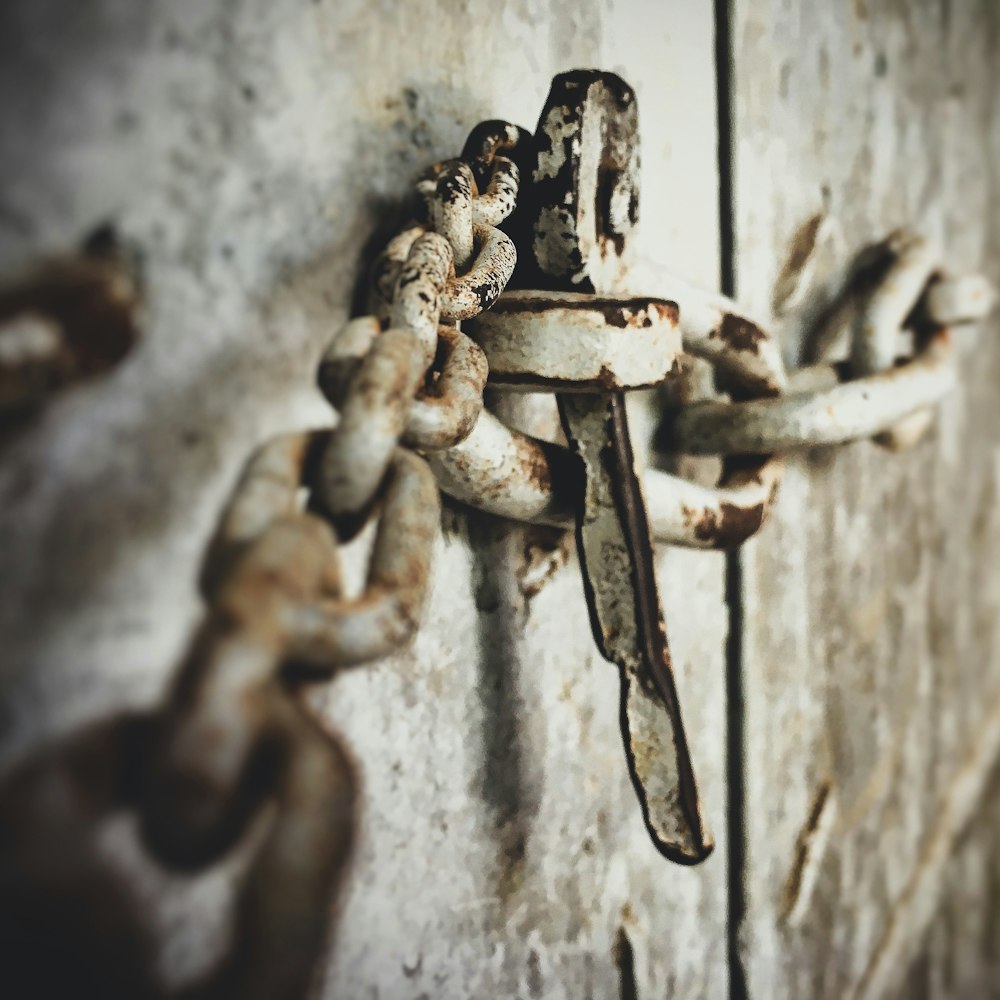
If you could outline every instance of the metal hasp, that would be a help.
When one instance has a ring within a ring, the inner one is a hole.
[[[622,691],[621,724],[630,770],[649,833],[661,854],[681,864],[694,864],[706,859],[714,845],[701,817],[698,794],[683,727],[654,572],[651,532],[628,431],[623,391],[657,384],[672,375],[681,347],[676,304],[662,300],[616,299],[628,238],[637,220],[639,152],[637,102],[633,90],[615,74],[578,70],[555,77],[536,132],[536,159],[530,183],[522,191],[521,208],[529,231],[530,257],[517,276],[555,294],[513,292],[501,297],[494,311],[480,319],[478,338],[501,384],[518,384],[516,344],[533,355],[522,367],[537,377],[522,388],[555,390],[565,435],[583,465],[576,518],[577,540],[594,637],[603,656],[620,667]],[[546,344],[560,357],[558,379],[539,379]],[[577,334],[581,363],[570,369],[569,331]],[[644,369],[636,359],[649,356],[653,348],[657,363]],[[560,330],[556,310],[572,311]]]

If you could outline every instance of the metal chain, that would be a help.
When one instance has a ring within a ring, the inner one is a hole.
[[[703,548],[733,548],[760,529],[776,496],[784,452],[869,438],[896,450],[914,445],[928,428],[931,410],[957,383],[957,363],[950,329],[988,316],[996,298],[988,281],[980,275],[945,276],[938,270],[941,257],[924,238],[899,230],[878,246],[879,276],[862,295],[853,326],[850,362],[809,365],[786,374],[777,343],[769,332],[726,297],[698,290],[675,276],[662,274],[655,294],[676,303],[681,341],[686,354],[709,361],[733,396],[733,402],[690,402],[669,416],[659,443],[666,450],[690,455],[772,456],[731,463],[718,487],[709,488],[651,467],[643,477],[653,537],[660,542]],[[485,411],[469,438],[449,452],[429,457],[441,489],[462,502],[514,520],[569,527],[573,519],[573,497],[560,488],[570,456],[568,450],[512,430]],[[539,332],[535,313],[559,313],[559,296],[548,296],[543,308],[537,301],[507,302],[502,310],[481,316],[473,332],[491,363],[491,384],[510,389],[517,380],[542,390],[579,375],[580,356],[553,354],[551,343],[528,335]],[[587,333],[587,318],[562,310],[564,344]],[[625,345],[634,365],[641,366],[641,351],[657,349],[632,335]],[[608,364],[607,344],[589,343],[585,364]],[[909,357],[896,355],[908,331],[916,353]],[[610,341],[617,329],[614,321],[603,332]]]
[[[350,321],[328,349],[321,366],[321,384],[340,412],[335,430],[272,440],[251,459],[219,528],[208,562],[206,594],[210,610],[166,710],[153,748],[146,801],[141,816],[147,845],[163,863],[203,866],[228,849],[266,798],[276,798],[277,813],[244,890],[255,908],[235,946],[249,959],[234,996],[296,996],[304,989],[325,934],[329,899],[347,859],[356,793],[351,770],[337,740],[309,717],[281,670],[291,664],[307,667],[313,680],[342,668],[383,658],[413,637],[425,598],[440,515],[439,492],[427,463],[416,451],[454,446],[472,430],[481,407],[488,366],[481,350],[452,324],[491,306],[512,276],[516,255],[512,241],[493,225],[514,207],[518,174],[513,162],[497,156],[490,184],[478,199],[471,167],[457,160],[441,166],[428,198],[429,221],[395,239],[384,261],[393,288],[377,315]],[[371,519],[380,507],[364,594],[351,600],[342,595],[336,548]],[[302,486],[312,492],[308,510],[299,505]],[[296,951],[309,961],[288,961]]]
[[[182,991],[184,997],[287,998],[305,994],[326,936],[332,896],[343,874],[353,839],[357,779],[339,739],[323,729],[302,704],[301,687],[343,668],[383,658],[412,638],[424,603],[440,516],[439,489],[421,451],[451,447],[469,435],[480,413],[488,370],[483,351],[456,327],[493,303],[512,275],[517,256],[511,239],[496,228],[516,202],[518,169],[499,152],[511,144],[504,132],[488,129],[479,138],[490,150],[436,167],[430,189],[422,182],[429,218],[394,239],[380,261],[378,313],[350,321],[328,349],[320,367],[320,384],[340,413],[335,429],[272,439],[250,458],[210,546],[201,583],[208,609],[161,712],[96,728],[27,763],[0,788],[4,834],[0,882],[15,894],[53,866],[56,847],[45,834],[54,820],[68,830],[85,830],[116,808],[134,809],[150,856],[172,870],[197,871],[217,861],[240,840],[266,804],[274,806],[269,828],[241,885],[233,943],[225,960],[205,980]],[[337,548],[373,519],[377,521],[364,593],[352,599],[342,593]],[[103,987],[122,997],[160,996],[158,984],[139,966],[106,977]],[[105,909],[136,938],[135,922],[112,875],[106,871]],[[71,880],[92,879],[101,866],[90,851],[70,855]],[[472,166],[486,184],[479,196]]]
[[[896,450],[914,445],[929,427],[929,410],[954,388],[959,376],[950,328],[984,318],[992,308],[994,296],[988,282],[978,274],[949,278],[939,273],[941,256],[928,241],[911,231],[899,230],[877,247],[881,274],[863,294],[852,328],[850,359],[846,364],[811,365],[792,372],[780,397],[727,403],[704,402],[680,410],[672,426],[672,444],[680,451],[695,454],[767,454],[820,445],[841,444],[866,438]],[[898,343],[909,328],[913,349],[911,356],[898,356]]]

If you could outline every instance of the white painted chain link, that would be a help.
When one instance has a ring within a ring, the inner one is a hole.
[[[929,426],[925,414],[954,386],[957,374],[950,328],[987,316],[995,300],[989,283],[979,275],[945,276],[936,273],[941,258],[918,236],[903,231],[889,237],[880,248],[889,265],[865,295],[853,326],[851,363],[812,365],[786,373],[777,344],[765,328],[747,317],[737,304],[717,294],[703,292],[670,275],[662,275],[655,293],[678,304],[678,327],[684,352],[709,361],[737,392],[738,401],[693,403],[672,414],[664,436],[668,449],[695,455],[770,456],[727,473],[718,487],[711,489],[651,467],[643,477],[653,537],[662,542],[698,547],[733,547],[760,528],[780,481],[782,452],[867,438],[898,448],[912,445]],[[575,504],[553,472],[566,467],[571,457],[557,445],[532,439],[484,412],[466,441],[429,459],[442,490],[463,502],[513,520],[570,526]],[[480,318],[474,332],[494,366],[509,372],[514,357],[521,378],[535,377],[525,388],[544,388],[580,372],[578,357],[553,357],[551,344],[526,338],[545,331],[545,315],[561,315],[565,339],[585,337],[588,321],[582,314],[568,315],[559,296],[549,296],[541,317],[519,315],[509,304]],[[629,352],[634,367],[661,364],[657,341],[631,335],[620,350]],[[908,323],[917,354],[910,358],[897,358],[897,347]],[[604,345],[595,345],[585,362],[607,366],[612,360]],[[650,358],[634,357],[645,348]]]

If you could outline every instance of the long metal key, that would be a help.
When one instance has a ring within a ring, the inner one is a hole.
[[[557,399],[565,434],[584,464],[585,487],[577,518],[577,543],[595,640],[604,657],[620,666],[622,690],[621,722],[631,776],[641,802],[645,823],[659,851],[673,861],[690,865],[705,860],[714,845],[701,817],[698,794],[682,722],[653,566],[652,544],[640,481],[636,474],[622,391],[558,393]],[[610,294],[620,282],[627,237],[637,221],[639,152],[637,102],[633,90],[614,73],[576,71],[555,77],[536,134],[537,154],[529,205],[534,273],[526,280],[548,289]]]

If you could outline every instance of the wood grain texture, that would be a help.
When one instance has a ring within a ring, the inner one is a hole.
[[[896,995],[941,901],[964,884],[951,859],[955,842],[978,809],[1000,741],[1000,581],[993,556],[1000,545],[1000,409],[997,405],[1000,347],[996,318],[977,332],[959,331],[962,389],[946,402],[931,437],[906,455],[891,455],[866,442],[833,451],[816,450],[791,463],[773,522],[742,553],[746,869],[741,950],[748,991],[752,997],[878,997]],[[1000,47],[1000,9],[994,3],[885,2],[784,4],[773,0],[736,0],[734,5],[735,185],[738,296],[766,316],[783,266],[816,214],[824,211],[840,233],[842,252],[860,248],[902,224],[914,224],[947,247],[946,267],[984,270],[996,281],[1000,267],[1000,227],[995,207],[1000,177],[1000,114],[994,78]],[[790,362],[808,352],[801,325],[776,320]],[[836,277],[829,261],[819,270],[817,290]]]
[[[980,811],[958,841],[947,863],[944,879],[946,891],[940,907],[920,944],[918,953],[897,996],[901,1000],[994,1000],[1000,996],[1000,853],[997,849],[997,832],[1000,828],[1000,772],[994,771]]]

